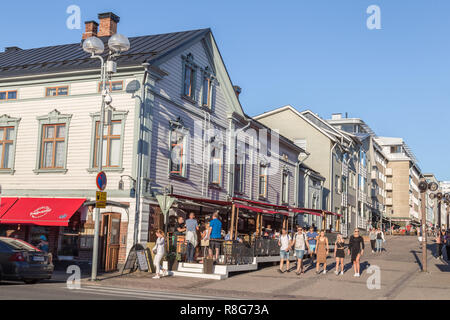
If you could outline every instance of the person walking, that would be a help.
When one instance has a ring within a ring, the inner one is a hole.
[[[371,244],[372,253],[375,253],[376,247],[377,231],[374,227],[370,232],[369,235],[370,244]]]
[[[165,252],[165,235],[163,231],[159,229],[156,232],[157,239],[155,247],[153,248],[153,252],[155,255],[154,259],[154,263],[156,271],[156,275],[152,278],[155,279],[160,279],[160,277],[165,275],[166,274],[166,270],[162,269],[161,264],[161,262],[164,256]]]
[[[186,232],[187,254],[187,255],[186,259],[187,263],[193,263],[194,261],[195,248],[196,248],[198,243],[197,236],[197,232],[199,229],[198,223],[193,212],[192,211],[189,215],[189,219],[187,219],[185,224]]]
[[[317,240],[315,251],[317,257],[316,268],[316,273],[319,274],[320,265],[323,264],[323,274],[326,274],[327,270],[327,256],[329,252],[329,246],[328,239],[325,235],[325,231],[321,230],[319,236]]]
[[[352,261],[355,273],[354,276],[356,277],[360,277],[360,258],[364,251],[364,241],[362,237],[361,237],[359,233],[359,229],[356,228],[354,231],[354,234],[350,237],[348,249],[348,254],[351,255],[351,261]]]
[[[338,233],[337,238],[335,245],[334,256],[336,260],[336,267],[335,274],[338,275],[344,275],[344,268],[345,248],[345,242],[342,235]],[[339,266],[340,268],[340,273],[339,270]]]
[[[280,246],[280,266],[278,271],[281,273],[288,272],[290,272],[290,265],[289,256],[291,237],[287,234],[287,230],[283,227],[282,232],[282,233],[279,239],[278,240],[278,246]],[[286,260],[286,271],[283,271],[284,260]]]
[[[379,254],[380,253],[382,252],[383,242],[385,242],[385,240],[384,233],[380,230],[382,229],[378,228],[376,234],[376,250]]]
[[[315,265],[314,264],[314,260],[316,245],[316,239],[318,236],[318,235],[315,231],[314,227],[314,223],[313,226],[311,226],[308,233],[307,232],[307,237],[309,245],[310,251],[311,266]]]
[[[220,249],[222,236],[221,234],[222,228],[222,224],[220,220],[219,219],[219,211],[215,211],[213,214],[213,219],[210,221],[209,226],[209,240],[210,238],[209,245],[209,253],[210,257],[214,257],[213,258],[216,263],[218,260]]]
[[[450,261],[450,234],[449,230],[447,230],[444,238],[444,242],[446,246],[446,257],[447,261]]]
[[[294,246],[295,252],[297,259],[297,265],[296,274],[299,275],[304,273],[303,266],[303,259],[305,251],[307,248],[309,251],[309,246],[306,235],[302,227],[298,225],[297,229],[297,233],[295,233],[294,237],[291,243],[291,247]]]
[[[439,229],[437,232],[436,238],[437,250],[437,254],[436,259],[438,259],[442,257],[443,240],[443,234],[441,230]]]

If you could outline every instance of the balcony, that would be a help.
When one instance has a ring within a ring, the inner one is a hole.
[[[393,186],[392,183],[386,183],[385,188],[387,191],[392,191],[393,190]]]
[[[392,176],[393,175],[393,171],[392,168],[386,168],[385,175],[386,176]]]
[[[371,179],[373,180],[377,179],[377,171],[373,170],[371,173]]]
[[[387,198],[385,199],[385,203],[388,207],[389,206],[393,205],[393,199],[391,198]]]

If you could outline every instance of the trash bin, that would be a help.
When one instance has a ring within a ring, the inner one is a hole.
[[[213,262],[214,260],[210,258],[205,258],[203,264],[203,273],[206,274],[213,274]]]

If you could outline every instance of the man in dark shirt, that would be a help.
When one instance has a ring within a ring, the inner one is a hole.
[[[180,216],[179,218],[178,216],[177,222],[175,228],[175,234],[180,235],[184,235],[184,234],[186,230],[185,221],[184,223],[184,218]]]

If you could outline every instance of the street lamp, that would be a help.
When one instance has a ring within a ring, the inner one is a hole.
[[[105,119],[105,104],[111,105],[112,100],[109,94],[109,86],[106,85],[107,81],[116,70],[117,65],[113,58],[118,57],[122,52],[129,50],[130,46],[128,38],[119,34],[115,34],[109,38],[108,44],[110,52],[108,53],[106,64],[104,59],[101,55],[105,49],[103,41],[96,37],[88,37],[83,43],[83,50],[91,55],[91,58],[99,59],[101,63],[102,102],[101,105],[99,129],[98,130],[101,136],[98,143],[97,162],[98,168],[98,172],[102,172],[103,158],[103,138]],[[91,281],[97,280],[98,257],[100,218],[100,208],[95,208],[95,228],[93,250]]]

